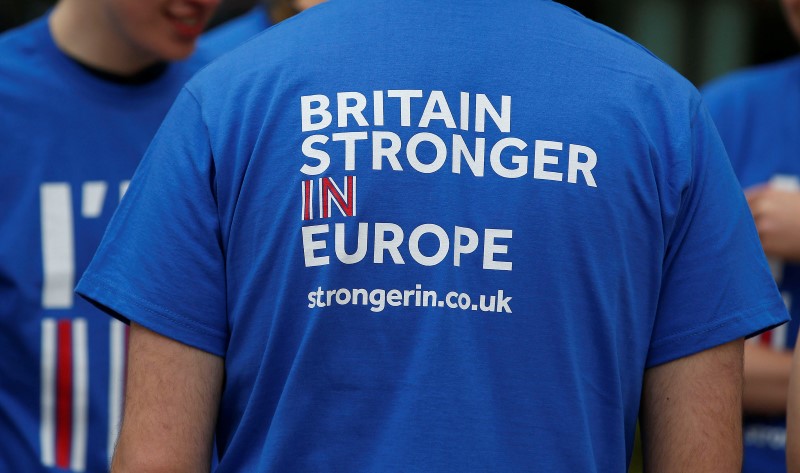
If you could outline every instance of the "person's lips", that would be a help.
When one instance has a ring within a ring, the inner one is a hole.
[[[213,8],[210,8],[199,2],[184,2],[172,3],[166,14],[175,31],[182,37],[193,40],[197,38],[204,30],[206,24],[213,12]]]
[[[190,39],[197,38],[204,30],[205,23],[200,15],[184,16],[178,16],[170,15],[170,21],[177,33],[181,36]]]

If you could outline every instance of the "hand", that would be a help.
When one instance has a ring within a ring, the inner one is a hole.
[[[781,190],[768,185],[763,185],[750,188],[745,191],[747,201],[754,218],[762,246],[767,256],[781,258],[792,261],[800,261],[800,191],[793,191]]]

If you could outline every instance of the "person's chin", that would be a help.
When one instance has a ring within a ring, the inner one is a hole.
[[[189,40],[181,38],[177,38],[173,36],[168,40],[163,41],[152,49],[155,54],[163,61],[175,61],[187,58],[189,56],[194,52],[196,45],[196,40]]]

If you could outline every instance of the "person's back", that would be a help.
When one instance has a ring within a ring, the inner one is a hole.
[[[73,295],[76,278],[88,264],[117,205],[146,148],[181,87],[202,64],[199,59],[170,63],[165,61],[191,54],[194,40],[213,11],[215,1],[194,2],[186,18],[192,29],[176,39],[172,36],[175,19],[166,20],[160,6],[134,3],[118,27],[137,25],[131,16],[150,14],[146,30],[139,25],[124,32],[135,47],[153,46],[152,57],[142,52],[141,63],[132,60],[128,50],[107,45],[115,68],[129,67],[130,71],[106,69],[107,63],[79,48],[74,57],[63,50],[74,47],[76,33],[98,32],[107,25],[91,21],[88,30],[53,19],[60,14],[73,22],[75,11],[83,15],[79,22],[98,13],[119,12],[121,2],[83,4],[64,0],[51,13],[0,36],[0,187],[0,345],[4,350],[0,366],[0,472],[73,471],[107,471],[121,419],[126,339],[126,326],[100,315],[96,308]],[[57,27],[69,37],[59,43],[52,31]],[[170,12],[185,6],[185,2],[173,2]]]
[[[726,159],[695,89],[639,46],[557,4],[545,1],[336,0],[284,22],[208,68],[189,85],[154,142],[138,181],[112,224],[108,246],[103,246],[78,291],[143,326],[226,359],[217,435],[221,471],[507,471],[596,472],[624,471],[630,454],[645,370],[723,344],[784,320],[784,312],[765,264],[757,259],[759,247]],[[122,228],[153,228],[127,238]]]

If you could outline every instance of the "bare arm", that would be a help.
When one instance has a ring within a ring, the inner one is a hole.
[[[209,471],[211,462],[213,434],[222,386],[224,364],[221,358],[167,338],[136,324],[131,324],[129,348],[126,399],[122,429],[112,464],[112,473],[126,473],[185,472],[200,473]]]
[[[800,473],[800,350],[795,350],[788,396],[787,421],[787,437],[786,442],[787,470],[788,473]]]
[[[644,460],[644,470],[650,473],[690,472],[697,473],[737,473],[741,472],[742,452],[741,411],[743,356],[743,340],[738,340],[649,369],[645,374],[641,414],[641,420]]]
[[[753,344],[745,344],[743,409],[746,414],[765,415],[785,415],[792,360],[791,352],[776,351],[766,347]]]

